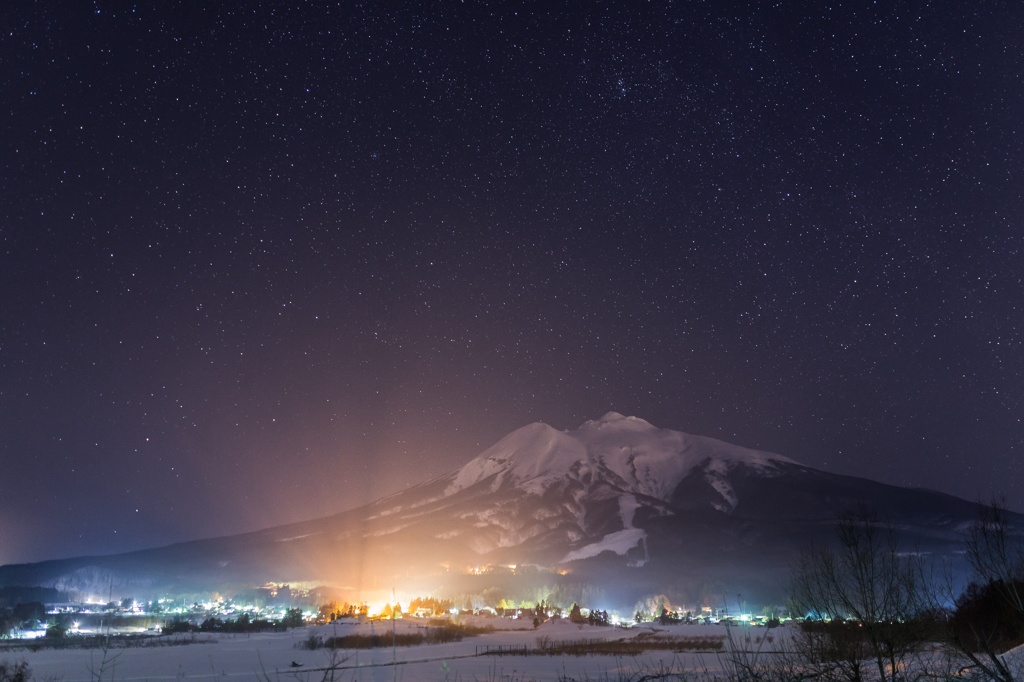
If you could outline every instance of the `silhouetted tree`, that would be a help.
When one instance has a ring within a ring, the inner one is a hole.
[[[1018,677],[1024,676],[1024,669],[1012,669],[999,654],[1024,642],[1024,545],[1010,536],[1008,514],[1004,500],[995,500],[982,508],[966,539],[966,556],[973,570],[974,580],[956,602],[956,609],[949,623],[949,644],[969,661],[970,665],[989,679],[1004,682],[1018,682]]]
[[[14,620],[24,627],[32,628],[37,623],[42,621],[46,616],[46,609],[44,604],[40,602],[34,601],[26,603],[20,603],[15,606],[12,613]]]
[[[1024,618],[1005,597],[1009,590],[1024,591],[1024,582],[1019,581],[1014,587],[1007,587],[1001,580],[982,584],[972,582],[957,601],[955,610],[950,620],[950,628],[955,639],[976,652],[1004,652],[1024,642]]]
[[[302,610],[298,608],[291,608],[286,611],[286,614],[282,620],[283,627],[290,628],[300,627],[303,625],[304,621]]]
[[[816,666],[822,676],[836,676],[859,682],[867,673],[866,666],[873,665],[881,682],[899,680],[908,660],[931,634],[920,627],[928,605],[919,567],[897,548],[894,533],[868,511],[842,517],[837,526],[836,547],[818,547],[803,551],[794,570],[793,597],[801,613],[812,614],[812,622],[805,624],[800,639],[801,652],[809,665]]]
[[[16,620],[11,609],[7,608],[2,608],[0,611],[0,638],[6,637],[19,623]]]

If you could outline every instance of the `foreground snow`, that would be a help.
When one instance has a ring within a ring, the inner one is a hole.
[[[392,649],[340,651],[332,663],[330,650],[311,651],[299,647],[312,635],[324,637],[390,632],[391,622],[307,627],[281,633],[200,635],[195,637],[155,638],[166,645],[102,650],[56,649],[0,651],[0,660],[28,662],[35,680],[59,679],[65,682],[97,680],[102,667],[102,679],[116,681],[214,679],[322,680],[328,667],[337,665],[334,680],[503,680],[522,682],[567,679],[620,679],[620,672],[630,676],[644,670],[665,669],[699,671],[721,671],[725,657],[712,652],[676,654],[657,650],[636,657],[594,656],[498,655],[486,653],[500,646],[536,649],[539,636],[555,642],[589,639],[620,640],[654,633],[679,637],[726,636],[724,626],[690,626],[621,628],[580,626],[565,620],[546,623],[535,629],[526,622],[495,619],[485,622],[502,629],[455,643]],[[397,631],[414,631],[421,624],[414,621],[396,621]],[[767,632],[757,627],[733,631],[756,638]],[[785,638],[784,628],[772,631],[776,644]]]

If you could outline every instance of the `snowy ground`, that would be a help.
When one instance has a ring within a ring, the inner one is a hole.
[[[723,656],[712,652],[676,654],[658,650],[635,657],[590,656],[496,655],[484,653],[486,647],[520,645],[536,650],[538,637],[548,637],[553,642],[586,639],[624,639],[652,633],[682,637],[726,636],[724,626],[690,626],[619,628],[576,625],[566,620],[546,623],[535,629],[526,622],[495,619],[486,622],[498,630],[451,644],[337,652],[333,679],[325,669],[332,665],[330,650],[311,651],[297,647],[314,634],[327,638],[335,635],[380,633],[391,629],[391,622],[307,627],[282,633],[197,635],[193,643],[174,646],[140,647],[108,650],[54,649],[0,651],[0,660],[28,662],[35,680],[61,679],[65,682],[96,680],[102,671],[102,680],[205,680],[228,679],[311,682],[326,679],[351,681],[440,680],[527,682],[565,679],[618,680],[646,670],[665,669],[698,671],[723,669]],[[750,634],[752,645],[768,631],[758,628],[733,629],[741,642]],[[413,631],[422,624],[414,621],[396,621],[398,631]],[[772,630],[775,646],[785,639],[786,627]],[[160,638],[156,641],[171,642],[176,638]],[[177,636],[176,641],[193,639]]]

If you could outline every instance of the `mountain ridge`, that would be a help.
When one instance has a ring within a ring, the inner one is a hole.
[[[640,418],[612,412],[563,432],[539,421],[513,431],[459,468],[368,504],[328,516],[224,537],[199,540],[117,555],[85,557],[0,567],[0,585],[33,584],[83,592],[119,585],[125,591],[228,591],[269,582],[324,583],[357,593],[399,583],[425,593],[479,591],[481,578],[467,578],[490,566],[534,566],[536,582],[583,584],[621,595],[670,589],[689,594],[722,581],[744,584],[747,594],[778,592],[795,552],[812,540],[826,538],[839,513],[863,506],[873,507],[897,529],[902,541],[928,552],[952,556],[959,548],[962,531],[976,517],[977,505],[942,493],[902,487],[817,470],[784,456],[658,427]]]
[[[662,500],[697,462],[690,461],[688,454],[695,449],[700,450],[702,459],[712,453],[727,461],[737,460],[770,468],[773,462],[796,463],[784,456],[734,445],[716,439],[655,427],[645,420],[611,411],[597,420],[588,420],[575,430],[559,431],[539,421],[512,432],[455,472],[455,479],[445,494],[453,493],[472,482],[506,471],[524,481],[542,479],[532,489],[549,484],[552,476],[566,475],[575,464],[585,471],[602,466],[618,475],[620,481],[640,493]],[[625,468],[621,458],[615,457],[616,452],[628,451]],[[648,442],[638,448],[637,437],[660,447],[654,447]],[[533,451],[532,461],[523,454]]]

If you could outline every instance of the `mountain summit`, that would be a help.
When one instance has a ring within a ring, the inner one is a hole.
[[[599,419],[586,422],[575,430],[561,432],[540,422],[516,430],[448,477],[443,496],[447,498],[462,496],[478,499],[473,511],[463,512],[462,517],[474,517],[474,548],[484,555],[506,548],[531,546],[529,554],[543,556],[546,562],[564,563],[592,557],[607,551],[624,557],[637,550],[630,564],[638,567],[648,560],[646,531],[634,524],[639,510],[642,517],[674,515],[673,497],[682,482],[694,476],[706,482],[712,494],[704,496],[709,508],[727,513],[738,505],[738,496],[730,481],[730,473],[741,468],[764,478],[780,474],[779,466],[799,466],[795,461],[781,456],[731,445],[718,440],[655,427],[643,419],[610,412]],[[502,559],[515,563],[509,551],[501,551]],[[481,498],[503,501],[499,503],[479,504]]]
[[[497,567],[511,567],[519,578],[529,566],[532,595],[558,581],[597,592],[621,603],[642,594],[672,591],[695,600],[708,590],[735,589],[778,598],[794,555],[813,540],[831,539],[836,518],[844,512],[868,507],[895,526],[914,551],[953,554],[960,548],[962,529],[976,517],[976,505],[936,492],[892,486],[812,469],[786,457],[654,426],[642,419],[611,412],[565,432],[539,422],[515,430],[460,468],[370,504],[328,517],[244,534],[107,557],[87,557],[0,568],[0,585],[44,585],[74,592],[108,593],[117,590],[126,596],[234,590],[267,582],[318,582],[331,584],[358,594],[400,585],[419,594],[463,594],[490,589],[479,583]]]
[[[527,493],[538,494],[567,479],[583,482],[603,481],[620,489],[625,493],[634,493],[665,501],[678,484],[697,466],[709,460],[715,461],[719,470],[731,463],[771,470],[777,463],[796,464],[793,460],[774,454],[744,448],[713,439],[655,427],[643,419],[609,412],[599,419],[587,421],[576,430],[563,432],[539,422],[514,431],[458,471],[445,494],[451,494],[487,478],[496,477],[495,486],[512,480]]]

